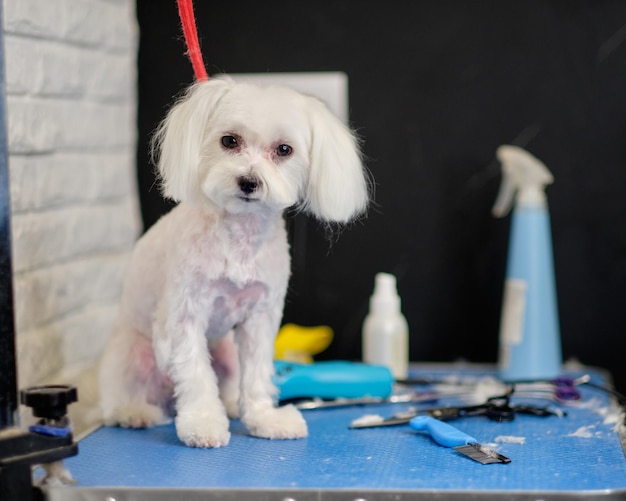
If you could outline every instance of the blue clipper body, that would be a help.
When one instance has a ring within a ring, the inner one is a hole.
[[[275,374],[273,380],[279,391],[279,400],[287,400],[297,398],[319,398],[326,399],[372,397],[387,398],[392,394],[394,379],[390,369],[385,366],[342,361],[324,361],[311,364],[304,364],[274,360]]]
[[[512,215],[500,333],[500,350],[498,364],[500,377],[506,381],[553,378],[561,374],[562,362],[561,341],[554,268],[550,219],[543,186],[553,181],[552,175],[542,163],[520,148],[509,146],[501,146],[498,151],[505,177],[499,200],[493,211],[502,216],[507,205],[513,204],[513,194],[517,191],[517,199]]]

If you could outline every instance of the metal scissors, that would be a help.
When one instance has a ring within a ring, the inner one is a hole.
[[[503,395],[489,398],[483,403],[478,405],[442,407],[434,407],[426,409],[416,409],[394,415],[388,418],[374,419],[357,419],[349,426],[353,429],[392,426],[405,424],[418,415],[427,415],[444,421],[473,416],[484,416],[491,420],[498,422],[505,422],[512,421],[517,414],[527,414],[541,417],[554,416],[561,416],[565,414],[545,407],[540,407],[529,405],[510,405],[510,398],[514,390],[511,390]]]
[[[416,404],[437,402],[441,397],[433,392],[405,392],[391,395],[387,397],[372,397],[368,396],[353,398],[338,398],[330,400],[320,398],[302,399],[292,402],[295,407],[301,410],[330,409],[354,406],[377,405],[404,403],[412,403]]]
[[[572,404],[582,399],[582,395],[577,386],[587,384],[590,378],[588,374],[574,379],[566,376],[559,377],[545,381],[521,381],[512,383],[516,396],[530,398],[546,398],[564,404]]]
[[[544,417],[561,414],[544,407],[540,407],[529,405],[511,405],[510,398],[512,390],[504,395],[489,398],[485,403],[478,405],[442,408],[429,410],[429,415],[441,420],[448,420],[472,416],[484,416],[491,420],[498,422],[508,422],[514,420],[516,414],[524,414]]]

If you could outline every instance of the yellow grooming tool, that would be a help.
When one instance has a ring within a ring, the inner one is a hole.
[[[322,326],[306,327],[291,323],[287,323],[280,328],[275,343],[275,359],[299,363],[308,364],[313,362],[313,356],[325,350],[331,344],[333,337],[333,330],[328,326]]]

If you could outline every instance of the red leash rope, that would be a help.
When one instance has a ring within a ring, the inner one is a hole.
[[[208,75],[205,67],[200,48],[198,38],[193,7],[192,0],[177,0],[178,4],[179,15],[182,23],[183,32],[187,48],[187,54],[190,59],[194,72],[197,81],[204,81],[208,80]]]

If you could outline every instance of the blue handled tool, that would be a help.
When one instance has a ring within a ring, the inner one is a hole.
[[[411,428],[417,431],[427,431],[434,440],[439,444],[445,447],[453,448],[458,452],[482,464],[505,463],[510,463],[510,459],[494,451],[479,444],[475,438],[467,434],[445,422],[439,420],[429,416],[417,416],[409,422]]]
[[[275,365],[275,374],[273,381],[279,390],[279,399],[283,401],[298,398],[311,398],[332,399],[343,398],[376,397],[386,398],[392,394],[394,379],[389,369],[383,366],[344,361],[326,361],[309,364],[301,364],[276,360]]]

